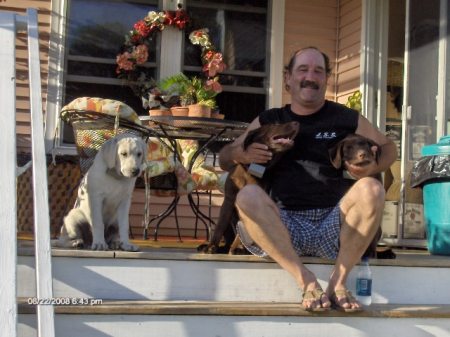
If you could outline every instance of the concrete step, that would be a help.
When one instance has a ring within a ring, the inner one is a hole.
[[[164,301],[220,301],[294,303],[300,303],[300,291],[291,276],[270,259],[263,259],[252,256],[203,255],[176,249],[165,251],[151,249],[136,253],[107,251],[103,252],[64,250],[59,249],[52,252],[53,286],[54,298],[80,298],[90,300],[141,300]],[[450,305],[450,258],[433,256],[423,252],[412,254],[397,254],[396,260],[372,260],[371,265],[373,276],[373,304],[432,305]],[[18,260],[18,296],[26,298],[36,298],[34,260],[33,248],[20,248]],[[325,288],[332,266],[332,262],[316,258],[304,258],[305,263],[318,277],[323,288]],[[356,270],[349,276],[348,287],[354,292]]]
[[[73,337],[85,336],[96,337],[112,336],[161,337],[171,336],[184,337],[229,337],[253,337],[257,336],[274,337],[284,336],[288,337],[309,336],[320,337],[324,336],[373,337],[377,336],[448,337],[450,333],[450,305],[427,306],[417,305],[375,304],[358,313],[345,313],[334,310],[323,312],[307,312],[301,309],[298,303],[234,302],[196,301],[103,301],[94,304],[80,305],[55,305],[55,326],[56,336]],[[36,337],[36,326],[35,322],[36,306],[28,304],[30,299],[24,298],[19,301],[19,337]]]

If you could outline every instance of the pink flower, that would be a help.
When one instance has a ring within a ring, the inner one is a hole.
[[[135,57],[136,63],[137,64],[142,64],[146,62],[148,58],[148,47],[144,44],[140,44],[134,49],[133,54],[134,59]]]
[[[134,65],[133,61],[132,63],[133,55],[128,52],[125,52],[122,54],[117,55],[116,60],[117,65],[118,63],[118,68],[123,70],[128,71],[133,70],[134,66]]]
[[[205,88],[208,90],[211,90],[217,93],[223,92],[222,91],[222,87],[220,83],[218,82],[219,78],[217,77],[216,77],[212,79],[208,79],[205,84]]]
[[[208,77],[213,77],[217,75],[217,73],[220,73],[224,71],[225,69],[225,64],[222,60],[214,59],[208,63],[203,66],[203,70],[206,74],[207,72]]]

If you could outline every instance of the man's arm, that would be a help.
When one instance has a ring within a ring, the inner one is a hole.
[[[357,178],[374,175],[374,174],[386,171],[397,158],[397,148],[394,142],[388,138],[376,128],[364,117],[360,115],[356,132],[356,133],[372,140],[380,145],[381,154],[378,160],[378,165],[370,165],[366,167],[360,167],[351,165],[347,165],[347,168],[351,174]]]
[[[244,152],[243,143],[249,131],[260,127],[259,118],[257,117],[251,122],[246,131],[233,142],[223,147],[219,154],[219,164],[222,169],[229,172],[237,163],[245,164],[256,163],[265,163],[271,159],[272,154],[266,145],[258,143],[251,143]]]

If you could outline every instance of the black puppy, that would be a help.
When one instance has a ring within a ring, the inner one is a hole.
[[[330,159],[333,166],[338,169],[345,166],[347,162],[353,165],[360,166],[364,166],[374,162],[378,163],[378,159],[381,154],[381,147],[373,141],[363,136],[355,134],[350,134],[329,150]],[[375,236],[363,256],[373,258],[377,257],[377,248],[378,242],[382,235],[381,226],[380,226]],[[373,177],[382,182],[382,178],[380,172]]]
[[[220,210],[218,221],[212,238],[210,242],[200,245],[196,250],[206,253],[236,253],[233,251],[230,252],[230,248],[236,236],[234,227],[239,219],[237,211],[235,207],[236,195],[241,188],[248,184],[258,184],[264,188],[266,188],[263,175],[261,178],[251,174],[249,168],[241,164],[237,164],[229,173],[225,182],[224,191],[224,200]],[[294,139],[298,133],[299,127],[299,122],[290,122],[282,124],[267,124],[249,132],[243,143],[244,151],[251,143],[261,143],[267,145],[269,149],[273,154],[272,159],[264,165],[266,171],[270,170],[286,151],[292,148]],[[224,246],[219,246],[223,236],[225,240]]]

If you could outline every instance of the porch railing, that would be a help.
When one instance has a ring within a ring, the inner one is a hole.
[[[36,9],[28,9],[25,16],[10,12],[0,12],[0,43],[2,47],[0,51],[0,100],[2,107],[0,114],[0,153],[3,157],[1,161],[0,186],[2,197],[0,204],[0,218],[2,222],[0,233],[0,268],[1,272],[0,283],[0,336],[17,337],[17,246],[16,157],[16,88],[15,71],[16,67],[15,56],[16,34],[18,30],[26,30],[28,37],[28,58],[32,143],[32,160],[34,212],[36,274],[37,299],[51,299],[53,295],[51,261],[50,228],[48,197],[47,170],[44,142],[44,124],[42,110],[42,104],[37,13]],[[54,310],[52,306],[44,305],[37,305],[37,314],[38,336],[54,337]]]

